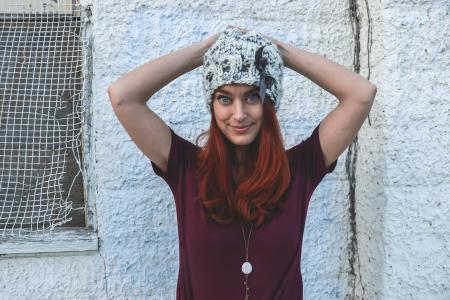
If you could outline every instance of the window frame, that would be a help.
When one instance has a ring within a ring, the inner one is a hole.
[[[34,232],[28,235],[19,235],[19,228],[16,235],[12,229],[12,233],[5,236],[0,236],[0,256],[5,257],[26,256],[40,254],[44,255],[66,253],[93,251],[99,251],[97,220],[95,208],[95,193],[92,181],[88,180],[86,176],[82,176],[84,189],[85,209],[85,227],[65,227],[59,226],[54,228],[48,233],[43,234],[38,232]],[[92,3],[84,6],[80,6],[79,13],[81,17],[80,29],[84,47],[83,55],[83,93],[82,102],[86,109],[84,111],[84,118],[85,122],[81,125],[82,153],[82,174],[93,174],[94,171],[92,166],[95,161],[91,151],[92,147],[91,120],[92,80],[92,60],[93,56],[92,49],[92,28],[91,17]],[[0,13],[41,13],[44,11],[30,11],[31,5],[25,6],[28,4],[50,3],[50,0],[22,0],[24,11],[7,11],[4,9],[9,2],[3,3],[0,7]],[[64,0],[63,3],[73,4],[79,2],[78,0]],[[56,12],[53,10],[47,10],[44,12]],[[13,4],[17,0],[11,0]],[[72,10],[68,13],[72,14]]]

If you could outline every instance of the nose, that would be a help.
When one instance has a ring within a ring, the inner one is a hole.
[[[233,118],[236,120],[234,121],[240,122],[244,120],[247,116],[246,108],[242,101],[235,101],[234,104],[234,109]]]

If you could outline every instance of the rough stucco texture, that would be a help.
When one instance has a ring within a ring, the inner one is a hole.
[[[336,170],[325,178],[313,195],[304,236],[302,268],[305,299],[450,299],[450,226],[449,139],[450,92],[449,81],[449,1],[371,1],[367,11],[365,1],[357,1],[361,34],[358,41],[349,16],[351,9],[347,1],[212,1],[129,1],[103,0],[93,2],[93,94],[92,99],[93,153],[89,154],[95,164],[93,177],[100,249],[92,254],[30,257],[0,259],[0,299],[175,299],[178,268],[178,242],[175,207],[170,189],[151,170],[150,162],[133,143],[115,116],[106,92],[109,84],[120,76],[149,60],[199,41],[231,24],[251,28],[327,57],[353,70],[355,46],[360,42],[361,74],[377,85],[378,92],[371,114],[371,125],[366,121],[359,134],[358,159],[356,165],[356,237],[359,243],[355,254],[348,248],[351,238],[347,172],[345,164],[347,151],[340,156]],[[286,69],[284,81],[285,92],[278,114],[287,148],[303,140],[339,101],[305,77]],[[175,80],[152,97],[148,104],[177,133],[191,141],[208,125],[210,117],[203,100],[200,68]],[[349,262],[352,255],[359,259]]]
[[[361,275],[357,288],[357,295],[370,299],[450,299],[450,183],[449,179],[450,161],[449,151],[450,141],[450,87],[448,71],[450,64],[450,2],[444,1],[370,1],[370,13],[372,20],[372,34],[373,44],[370,50],[371,79],[378,87],[378,93],[371,115],[372,126],[364,126],[360,134],[360,150],[357,183],[357,217]],[[361,56],[367,65],[367,50],[363,46]],[[365,28],[361,40],[367,40],[367,32]]]

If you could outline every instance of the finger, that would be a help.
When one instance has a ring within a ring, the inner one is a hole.
[[[244,33],[248,31],[248,30],[237,26],[231,25],[227,25],[227,27],[236,28],[238,28],[241,32],[245,32]]]

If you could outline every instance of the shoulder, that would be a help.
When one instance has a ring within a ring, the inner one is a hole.
[[[172,156],[172,160],[177,161],[181,165],[190,166],[194,166],[195,164],[197,153],[202,150],[202,148],[189,140],[189,139],[184,137],[180,134],[176,133],[175,131],[171,129],[172,142],[171,146],[171,150],[169,156]]]
[[[186,150],[195,151],[201,150],[201,147],[195,144],[186,138],[185,138],[177,133],[171,128],[170,128],[172,140],[172,143],[174,147],[179,148]]]
[[[155,173],[160,176],[167,181],[177,178],[180,172],[187,169],[195,166],[196,156],[197,152],[201,150],[201,148],[182,136],[176,133],[173,129],[169,127],[171,134],[171,142],[168,159],[167,166],[167,170],[165,171],[161,169],[152,161],[151,164]]]
[[[310,135],[302,140],[301,141],[290,148],[286,150],[286,152],[290,161],[295,161],[300,159],[309,154],[313,151],[318,149],[314,149],[315,144],[319,141],[319,125],[317,125]]]
[[[323,152],[320,142],[319,136],[319,132],[320,122],[308,137],[292,147],[286,151],[291,165],[293,167],[297,170],[307,172],[310,176],[317,177],[317,179],[321,179],[327,173],[331,173],[336,166],[337,160],[328,167],[325,164]]]

